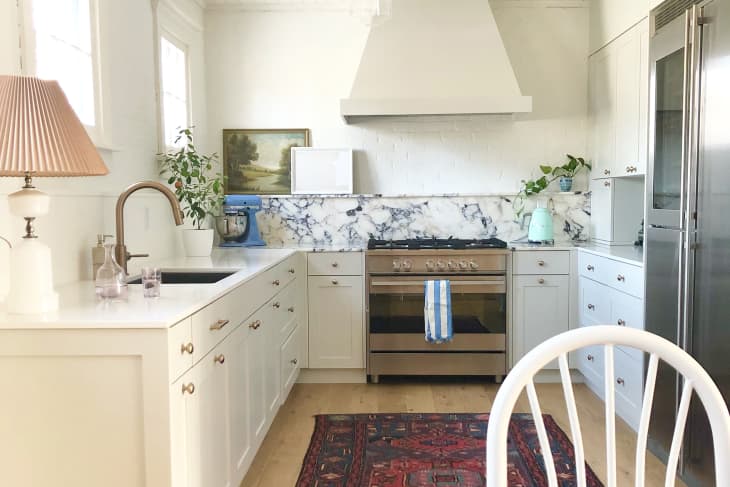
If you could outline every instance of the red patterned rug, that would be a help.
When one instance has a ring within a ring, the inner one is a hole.
[[[485,485],[485,441],[489,414],[363,414],[359,415],[317,415],[315,429],[296,487],[481,487]],[[533,419],[530,414],[514,414],[510,423],[508,453],[510,487],[544,487],[548,485]],[[560,487],[572,487],[576,485],[573,447],[567,436],[549,415],[544,415],[544,423],[549,434]],[[587,487],[603,487],[591,469],[587,467]]]

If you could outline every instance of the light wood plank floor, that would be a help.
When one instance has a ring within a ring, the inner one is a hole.
[[[452,412],[489,412],[498,387],[494,384],[456,383],[382,383],[377,384],[297,384],[280,410],[241,487],[287,487],[295,484],[314,426],[313,415],[318,414],[349,413]],[[575,384],[575,394],[583,432],[587,460],[598,476],[605,482],[605,436],[603,404],[585,385]],[[618,486],[633,486],[635,434],[625,423],[617,419]],[[561,386],[557,384],[537,384],[537,389],[544,414],[551,414],[564,431],[570,436],[570,428]],[[647,487],[663,487],[664,465],[652,455],[648,453],[647,466]],[[530,412],[529,404],[524,393],[514,412]],[[679,480],[677,486],[685,487]]]

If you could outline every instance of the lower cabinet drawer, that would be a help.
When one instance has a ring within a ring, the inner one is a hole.
[[[607,287],[597,282],[582,276],[579,281],[579,311],[580,323],[582,326],[596,324],[609,324],[611,319],[611,301],[610,296],[611,290]]]
[[[644,326],[643,313],[644,315],[643,302],[641,299],[616,291],[612,291],[611,297],[612,307],[612,314],[611,323],[618,326],[623,326],[643,330]],[[637,361],[643,360],[644,353],[636,349],[627,347],[618,347],[623,351]]]
[[[194,346],[191,325],[191,318],[187,318],[172,327],[168,330],[168,355],[169,377],[170,383],[175,381],[193,365],[193,360]]]
[[[296,279],[271,300],[267,305],[271,307],[273,324],[278,328],[276,332],[278,336],[277,343],[283,343],[286,338],[290,335],[297,322],[296,317],[297,285]]]
[[[576,351],[578,365],[578,369],[591,384],[595,386],[595,390],[601,398],[603,397],[604,381],[604,355],[603,346],[597,345],[582,348]]]
[[[308,254],[308,273],[310,276],[323,275],[362,275],[363,271],[362,256],[362,252],[317,252]]]
[[[288,338],[281,347],[281,352],[280,356],[281,362],[281,366],[282,402],[285,401],[291,389],[296,381],[300,368],[302,359],[301,355],[302,347],[300,343],[302,326],[296,326]]]
[[[635,359],[620,348],[617,348],[614,353],[615,367],[615,380],[616,412],[621,417],[631,426],[636,430],[639,422],[643,397],[643,361]]]
[[[192,326],[192,332],[194,347],[193,358],[195,364],[210,351],[215,345],[219,343],[234,329],[239,325],[242,316],[235,313],[231,306],[232,296],[226,295],[191,316]]]
[[[559,274],[570,274],[570,251],[521,251],[515,253],[513,259],[513,274],[517,275],[532,274],[546,275]]]

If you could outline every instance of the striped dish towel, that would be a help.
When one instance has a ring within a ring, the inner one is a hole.
[[[451,289],[449,280],[427,280],[424,285],[425,291],[425,304],[424,308],[425,326],[425,338],[428,343],[442,343],[451,341],[453,337],[451,303]]]

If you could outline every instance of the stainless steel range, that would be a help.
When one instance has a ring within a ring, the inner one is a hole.
[[[368,297],[367,309],[368,343],[367,372],[372,382],[378,382],[380,375],[492,375],[499,382],[507,372],[507,347],[510,324],[510,296],[511,253],[505,242],[496,239],[480,240],[451,239],[418,239],[393,241],[369,240],[366,258]],[[449,279],[451,283],[454,339],[449,343],[433,344],[425,341],[424,324],[424,282],[431,279]]]

